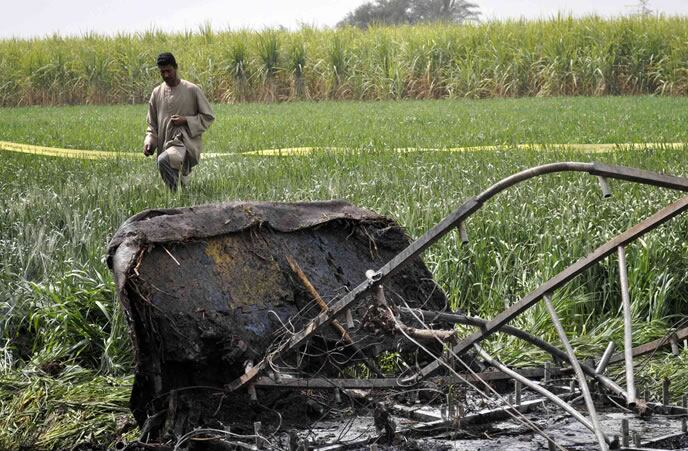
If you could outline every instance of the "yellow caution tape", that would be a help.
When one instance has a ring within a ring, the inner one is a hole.
[[[130,158],[135,157],[140,155],[127,152],[118,152],[106,151],[86,150],[58,148],[39,146],[2,141],[0,141],[0,149],[8,151],[24,153],[47,156],[52,156],[66,158],[91,159]]]
[[[533,144],[473,146],[445,148],[395,148],[390,150],[397,152],[471,152],[508,150],[565,150],[586,153],[604,153],[616,150],[629,149],[627,150],[653,148],[677,150],[686,148],[688,144],[684,143],[627,143],[621,144],[608,143],[604,144]],[[257,150],[244,152],[240,155],[269,156],[303,156],[322,151],[352,151],[352,149],[333,147],[298,147],[292,148]]]
[[[470,152],[508,150],[512,149],[523,150],[566,150],[587,153],[602,153],[625,149],[627,150],[653,148],[677,150],[686,148],[688,144],[684,143],[626,143],[624,144],[527,144],[495,146],[478,146],[443,148],[395,148],[390,150],[397,152]],[[127,158],[142,158],[143,154],[139,152],[125,152],[85,150],[40,146],[3,141],[0,141],[0,150],[46,156],[95,160],[100,159]],[[235,155],[258,156],[304,156],[319,152],[328,151],[332,152],[355,151],[355,149],[336,147],[295,147],[289,148],[257,150],[240,153],[204,153],[203,158],[210,158],[225,157]]]

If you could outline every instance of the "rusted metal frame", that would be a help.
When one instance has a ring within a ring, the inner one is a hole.
[[[470,415],[466,415],[460,419],[462,425],[478,424],[488,422],[497,421],[507,418],[514,412],[526,413],[534,410],[542,406],[548,400],[545,398],[540,398],[527,401],[518,406],[505,406],[492,409],[485,409]],[[448,420],[442,419],[418,419],[419,423],[400,429],[397,433],[402,434],[435,432],[451,428],[455,428],[455,421],[452,419]],[[362,439],[353,442],[334,444],[330,444],[314,448],[319,451],[337,451],[365,445],[379,440],[380,436],[375,436]],[[410,408],[409,408],[402,412],[396,411],[397,415],[414,418]],[[561,397],[562,401],[570,398],[569,394]]]
[[[652,353],[665,346],[671,345],[670,336],[667,336],[633,348],[632,357],[636,357]],[[680,341],[688,339],[688,327],[678,330],[672,334]],[[618,353],[611,357],[609,364],[612,364],[624,361],[624,353]]]
[[[688,178],[670,176],[633,168],[597,163],[563,162],[543,165],[519,172],[496,183],[475,197],[468,200],[456,210],[393,258],[377,272],[378,278],[376,282],[381,283],[383,279],[392,275],[402,268],[404,263],[422,252],[429,246],[454,228],[476,211],[481,208],[484,203],[503,191],[526,180],[548,174],[560,172],[586,172],[592,175],[600,176],[684,191],[688,191]]]
[[[526,413],[537,409],[543,406],[549,400],[546,398],[538,398],[531,400],[525,401],[519,405],[510,405],[489,409],[484,409],[472,414],[464,416],[460,419],[461,425],[482,424],[502,420],[510,417],[513,412]],[[417,432],[434,431],[444,428],[455,428],[456,423],[453,418],[446,420],[437,420],[412,426],[399,432],[413,431]],[[558,398],[565,402],[571,399],[572,395],[566,394]]]
[[[485,202],[506,189],[528,179],[556,172],[587,172],[592,175],[631,181],[656,186],[688,191],[688,179],[631,168],[594,163],[564,162],[544,165],[529,169],[513,175],[493,185],[477,196],[469,199],[457,209],[398,254],[376,272],[376,278],[365,280],[337,302],[330,305],[330,310],[319,314],[298,332],[294,334],[277,348],[270,356],[265,358],[244,374],[227,385],[227,389],[234,390],[249,382],[269,366],[268,359],[280,356],[300,345],[318,331],[320,327],[329,322],[356,300],[374,286],[382,283],[430,246],[459,225],[472,214],[481,208]]]
[[[609,440],[602,429],[586,379],[574,351],[552,302],[550,294],[546,294],[543,298],[553,323],[561,341],[568,355],[570,364],[574,369],[590,418],[593,427],[593,431],[597,439],[601,449],[605,451],[608,449],[607,443]]]
[[[599,163],[561,162],[548,164],[525,170],[504,179],[485,190],[475,198],[478,202],[483,203],[508,188],[525,180],[547,174],[559,172],[586,172],[594,176],[616,179],[683,191],[688,191],[688,178],[665,175],[649,171],[626,167]]]
[[[410,386],[401,384],[399,378],[356,379],[352,378],[289,378],[283,377],[278,380],[265,376],[260,376],[254,382],[255,387],[273,387],[300,389],[332,389],[336,388],[343,389],[405,389],[418,386],[414,384]],[[511,377],[499,371],[488,371],[474,374],[461,374],[461,377],[453,376],[447,376],[432,378],[433,382],[444,385],[464,384],[466,382],[491,382],[511,379]],[[544,368],[523,368],[513,370],[525,377],[532,379],[542,378],[545,372]],[[552,376],[558,376],[570,373],[568,369],[553,368],[549,370]]]
[[[464,315],[430,311],[419,309],[410,309],[404,307],[400,308],[402,313],[409,312],[413,312],[420,315],[429,321],[434,321],[438,320],[455,324],[461,324],[479,327],[484,327],[488,321],[484,319],[476,317],[469,317]],[[499,332],[506,333],[530,343],[539,348],[547,352],[555,358],[563,362],[568,360],[567,353],[549,343],[525,331],[509,325],[506,325],[499,329]],[[617,395],[625,397],[626,393],[620,386],[610,379],[597,371],[597,369],[581,362],[581,369],[590,377],[594,378],[604,386]],[[556,376],[570,372],[572,369],[552,369],[548,370],[551,376]],[[532,376],[526,376],[531,378],[544,376],[545,370],[541,369],[531,369]]]
[[[513,405],[481,410],[472,414],[460,417],[461,426],[498,421],[509,417],[511,413],[525,413],[533,411],[544,406],[548,400],[544,397],[523,402],[518,405]],[[392,406],[392,412],[404,417],[419,421],[424,421],[429,423],[417,425],[414,431],[421,431],[424,429],[430,429],[435,430],[450,427],[455,427],[455,419],[442,419],[423,412],[414,407],[399,405]]]
[[[465,353],[473,346],[496,332],[520,314],[535,304],[545,295],[561,287],[590,267],[602,260],[615,251],[620,246],[625,245],[657,227],[688,209],[688,195],[666,207],[640,223],[599,247],[587,256],[577,261],[524,297],[518,302],[500,313],[493,319],[488,321],[481,329],[461,341],[453,347],[453,352],[458,355]],[[422,369],[415,377],[422,378],[429,376],[439,368],[442,363],[435,361]]]
[[[655,172],[622,166],[594,162],[590,174],[593,175],[645,184],[649,184],[655,186],[683,191],[688,191],[688,178],[661,174]]]
[[[495,359],[477,344],[474,347],[480,356],[485,362],[501,371],[511,375],[511,377],[543,396],[564,410],[572,416],[579,422],[594,433],[597,434],[595,426],[587,418],[566,402],[556,395],[540,385],[533,382],[519,375],[505,365]],[[606,435],[602,434],[603,441],[604,445],[602,449],[605,451],[608,449],[606,445],[612,442]]]
[[[400,312],[414,312],[419,314],[430,321],[440,320],[446,322],[457,324],[463,324],[483,328],[489,321],[476,317],[470,317],[462,315],[416,309],[410,309],[402,307]],[[530,343],[538,347],[562,362],[569,360],[567,354],[563,351],[536,336],[510,325],[506,325],[499,329],[499,332],[506,333]],[[580,363],[582,371],[590,377],[594,378],[600,383],[619,396],[626,396],[625,390],[609,378],[600,373],[590,366],[584,363]],[[540,376],[544,373],[542,370]],[[562,373],[566,372],[565,368]]]
[[[288,254],[286,258],[291,269],[302,284],[311,298],[316,302],[322,312],[326,312],[330,309],[327,304],[304,272],[296,260]],[[380,377],[384,377],[384,373],[380,370],[374,360],[363,351],[360,347],[356,345],[348,332],[337,319],[333,319],[330,324],[341,336],[344,341],[353,351],[355,356],[357,354],[362,355],[364,364],[375,374]]]
[[[459,324],[483,328],[489,321],[477,317],[467,316],[460,314],[440,312],[417,309],[410,309],[402,306],[399,310],[403,313],[414,313],[419,315],[427,322],[440,321],[453,324]],[[499,331],[523,340],[543,350],[551,355],[556,359],[560,361],[567,361],[567,354],[561,350],[544,340],[521,329],[508,325],[504,325]],[[592,370],[587,373],[591,376],[593,375]]]

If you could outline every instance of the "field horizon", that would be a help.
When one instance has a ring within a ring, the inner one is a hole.
[[[0,106],[83,104],[137,104],[145,102],[158,78],[155,56],[162,51],[174,51],[184,77],[202,86],[211,101],[227,103],[302,100],[381,100],[458,98],[500,98],[573,95],[685,95],[688,91],[688,52],[684,43],[688,38],[688,19],[684,17],[623,17],[606,20],[598,17],[573,18],[560,16],[545,20],[494,22],[471,24],[440,24],[388,27],[323,29],[305,28],[294,31],[271,29],[259,31],[216,31],[205,25],[194,31],[167,34],[155,29],[140,33],[105,36],[90,33],[77,37],[55,35],[39,39],[2,39],[0,48]]]

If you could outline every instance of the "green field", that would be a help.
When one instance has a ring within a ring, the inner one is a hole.
[[[216,105],[218,120],[206,137],[206,151],[239,153],[202,162],[193,174],[192,189],[171,195],[163,188],[152,159],[117,159],[97,161],[52,158],[0,151],[0,295],[2,344],[0,386],[0,449],[51,448],[89,439],[112,441],[125,418],[132,360],[131,349],[109,271],[102,260],[108,240],[127,217],[144,209],[243,199],[285,201],[345,199],[396,219],[415,238],[468,198],[499,179],[528,167],[554,161],[600,161],[684,175],[688,172],[686,152],[656,147],[598,153],[563,151],[516,151],[508,145],[523,143],[601,143],[686,142],[688,100],[680,98],[612,97],[466,101],[298,103],[270,105]],[[608,239],[679,197],[681,193],[612,181],[613,198],[602,200],[595,177],[570,174],[547,176],[500,195],[467,223],[472,242],[462,247],[454,234],[426,252],[425,259],[455,307],[488,318]],[[664,336],[666,328],[683,319],[688,308],[688,218],[678,218],[627,249],[636,343]],[[143,138],[145,106],[2,109],[1,140],[61,147],[138,152]],[[616,262],[614,258],[581,276],[555,294],[555,302],[578,353],[598,357],[611,339],[621,345],[622,333]],[[639,370],[639,383],[656,392],[669,374],[676,397],[688,390],[688,350],[676,358],[661,353]],[[536,350],[501,334],[486,346],[508,364],[536,365],[548,358]],[[348,151],[321,152],[307,157],[259,157],[240,155],[241,151],[295,146],[347,147]],[[519,317],[515,324],[557,343],[543,305]],[[445,147],[505,144],[503,150],[458,153],[438,152],[390,152],[393,147]]]
[[[274,104],[215,105],[218,121],[205,136],[205,150],[211,152],[242,152],[252,150],[306,146],[333,146],[364,150],[381,150],[398,147],[440,148],[466,146],[559,143],[601,143],[688,142],[688,99],[681,97],[646,97],[580,97],[384,102],[301,102]],[[0,140],[68,148],[140,152],[145,130],[146,106],[97,106],[35,107],[0,109],[5,121],[0,129]]]
[[[244,31],[215,31],[208,26],[183,33],[166,33],[159,30],[105,37],[91,32],[79,37],[53,37],[27,40],[9,39],[0,41],[0,106],[36,105],[138,103],[146,101],[158,79],[155,57],[160,52],[173,50],[186,77],[202,86],[211,100],[221,102],[293,100],[377,100],[592,95],[684,95],[688,92],[687,51],[688,21],[685,17],[621,18],[611,19],[558,17],[539,21],[486,22],[477,24],[437,24],[391,27],[319,29]]]

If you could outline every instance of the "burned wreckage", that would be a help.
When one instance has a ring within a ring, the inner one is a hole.
[[[468,240],[465,221],[495,195],[527,179],[559,172],[583,172],[597,177],[604,197],[611,195],[608,180],[614,179],[688,191],[688,179],[607,164],[564,162],[535,167],[508,177],[467,201],[414,242],[392,220],[344,202],[283,203],[243,202],[141,212],[125,222],[110,243],[108,257],[136,350],[136,375],[130,405],[141,430],[141,438],[127,449],[358,449],[381,446],[433,449],[440,447],[455,449],[675,449],[686,443],[686,406],[670,405],[667,382],[664,402],[650,402],[635,387],[633,359],[667,345],[677,351],[678,343],[688,338],[688,329],[672,331],[665,338],[633,349],[625,246],[688,209],[688,196],[678,200],[592,251],[489,320],[448,311],[448,302],[419,255],[452,230],[459,229],[462,242]],[[552,304],[551,294],[578,275],[614,253],[618,261],[625,326],[624,348],[616,354],[613,342],[597,362],[578,361]],[[548,352],[554,360],[541,368],[512,369],[499,362],[480,346],[481,341],[495,333],[508,333]],[[561,349],[508,323],[539,302],[544,303],[563,345]],[[608,364],[625,362],[625,383],[619,384],[605,374]],[[397,359],[399,374],[385,373],[379,366],[380,357]],[[461,338],[454,329],[457,324],[474,327],[474,332]]]

